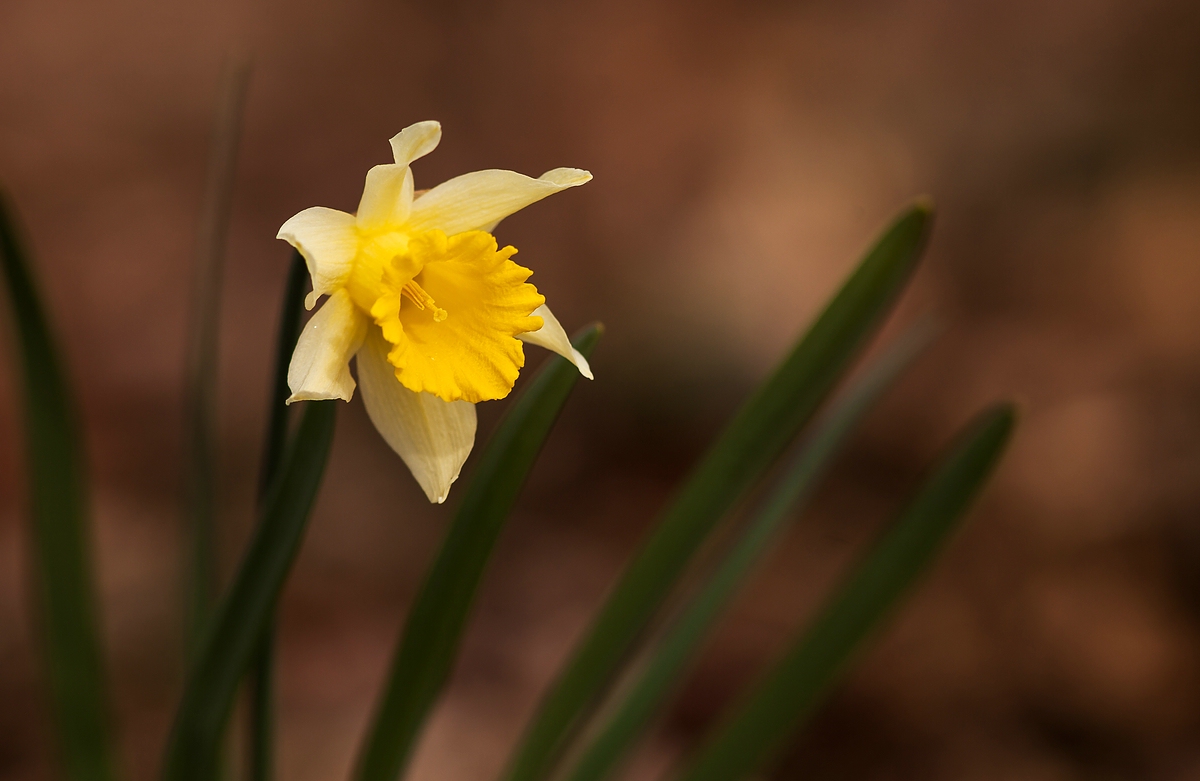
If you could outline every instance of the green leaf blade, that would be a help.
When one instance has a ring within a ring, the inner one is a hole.
[[[931,205],[920,202],[901,215],[881,236],[839,292],[776,371],[744,405],[691,476],[674,503],[629,564],[588,631],[543,700],[506,771],[505,781],[538,781],[551,770],[585,711],[595,703],[697,549],[720,519],[756,481],[815,411],[882,321],[910,277],[926,241],[932,217]]]
[[[287,378],[290,361],[301,331],[301,323],[308,271],[299,251],[293,251],[279,320],[273,381],[268,404],[268,419],[259,484],[259,504],[264,502],[277,475],[285,452],[290,418],[288,400],[290,393]],[[275,630],[273,614],[256,650],[247,679],[247,754],[247,775],[250,781],[271,781],[274,769],[274,662]]]
[[[47,676],[63,770],[71,781],[110,781],[113,777],[112,740],[89,545],[86,476],[76,407],[54,338],[13,219],[4,199],[0,196],[0,264],[10,296],[23,380],[24,414],[31,517],[32,567]]]
[[[289,366],[301,331],[308,274],[304,259],[298,251],[293,249],[277,329],[276,348],[271,387],[268,402],[268,419],[263,448],[258,497],[260,502],[265,499],[278,472],[286,450],[291,406],[286,402],[291,393],[287,378]]]
[[[627,694],[577,761],[567,781],[599,781],[609,775],[689,668],[689,664],[739,588],[790,519],[805,502],[861,420],[928,343],[928,330],[918,326],[904,335],[847,390],[821,418],[761,508],[678,619],[673,622]]]
[[[263,507],[262,516],[229,591],[221,603],[190,672],[168,744],[163,773],[164,781],[212,781],[216,776],[219,745],[235,699],[237,688],[263,635],[301,543],[323,475],[333,437],[337,401],[306,401],[305,411],[278,476]]]
[[[359,757],[355,777],[359,781],[392,781],[399,776],[408,762],[420,731],[448,678],[456,660],[458,647],[477,589],[503,525],[553,425],[580,376],[577,369],[563,357],[553,357],[509,409],[485,449],[441,549],[416,598],[394,656],[389,676]],[[590,357],[602,334],[600,326],[591,326],[572,342],[585,357]]]
[[[221,280],[231,212],[233,186],[249,75],[249,62],[229,60],[224,65],[218,96],[197,240],[184,379],[184,422],[183,509],[188,540],[186,579],[187,611],[187,632],[185,643],[189,656],[197,652],[218,593],[216,539],[217,379]]]
[[[921,487],[913,501],[829,601],[810,628],[749,695],[735,713],[702,748],[679,777],[680,781],[734,781],[750,774],[771,757],[788,736],[805,722],[846,667],[851,655],[911,587],[963,517],[1003,454],[1015,424],[1015,409],[1010,405],[1000,405],[984,413],[961,435]]]

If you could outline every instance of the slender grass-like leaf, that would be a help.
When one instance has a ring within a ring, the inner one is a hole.
[[[866,413],[915,358],[928,341],[928,328],[918,326],[903,336],[852,385],[817,422],[811,434],[802,442],[794,461],[779,480],[762,507],[729,550],[716,569],[652,651],[650,659],[568,775],[568,781],[598,781],[608,776],[688,669],[688,665],[736,591],[800,506],[806,502],[828,467]]]
[[[215,522],[216,486],[215,452],[218,331],[222,269],[231,208],[233,183],[249,69],[247,62],[229,62],[224,67],[214,119],[214,128],[198,233],[194,272],[185,379],[184,509],[188,541],[186,646],[191,656],[198,650],[217,595]]]
[[[399,776],[410,758],[415,742],[455,663],[461,637],[478,586],[500,532],[532,466],[564,404],[579,377],[578,370],[564,358],[554,356],[510,408],[480,457],[479,464],[437,557],[415,601],[394,656],[389,675],[357,765],[357,781],[392,781]],[[574,340],[575,348],[588,357],[599,340],[602,328],[592,325]]]
[[[86,479],[81,436],[74,399],[30,267],[5,200],[0,193],[0,265],[10,295],[23,385],[23,421],[25,429],[31,522],[32,574],[44,661],[63,770],[70,781],[108,781],[114,777],[101,644],[99,640],[93,572],[90,560]]]
[[[852,655],[925,570],[964,515],[1002,455],[1015,423],[1014,408],[1006,404],[988,410],[966,429],[923,484],[915,498],[827,604],[809,630],[761,682],[727,722],[706,743],[680,777],[680,781],[735,781],[754,773],[808,719],[847,666]]]
[[[300,545],[321,481],[333,437],[337,401],[306,402],[304,414],[263,507],[262,516],[228,593],[223,599],[188,676],[167,749],[163,777],[167,781],[212,781],[216,777],[220,742],[235,699],[237,688],[263,635]]]
[[[290,392],[287,378],[289,365],[301,331],[308,274],[304,259],[298,251],[293,250],[284,292],[278,325],[275,358],[268,407],[268,419],[260,471],[259,494],[260,503],[267,497],[272,482],[276,477],[286,449],[290,407],[287,403]]]
[[[285,402],[290,394],[287,378],[291,355],[299,338],[307,276],[306,264],[298,251],[293,251],[279,322],[273,380],[268,406],[268,424],[265,438],[259,488],[260,508],[277,476],[287,441],[290,406]],[[250,781],[269,781],[273,775],[274,690],[273,681],[274,621],[272,616],[255,653],[247,679],[247,717],[248,739],[247,774]]]
[[[924,245],[932,215],[931,206],[921,201],[899,217],[885,232],[787,358],[737,414],[690,477],[680,494],[625,570],[588,631],[543,700],[506,771],[506,781],[538,781],[552,768],[587,709],[593,707],[693,556],[720,518],[760,477],[817,408],[881,322],[909,278]]]

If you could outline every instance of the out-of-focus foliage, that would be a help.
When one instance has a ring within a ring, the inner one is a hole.
[[[221,739],[231,713],[239,683],[249,669],[300,546],[321,481],[332,442],[337,401],[309,402],[288,452],[263,506],[261,519],[235,577],[212,620],[204,642],[190,669],[164,761],[163,778],[169,781],[209,781],[219,776],[219,752]]]
[[[834,299],[772,375],[745,404],[701,461],[671,506],[625,570],[586,635],[544,699],[507,772],[507,781],[533,781],[544,776],[563,750],[565,742],[627,658],[634,642],[641,636],[691,558],[721,518],[758,479],[811,416],[881,322],[910,277],[926,241],[932,214],[928,204],[917,205],[900,216],[884,233]]]
[[[609,729],[584,757],[579,771],[587,781],[605,778],[640,731],[730,595],[750,570],[799,493],[806,493],[840,443],[904,363],[887,357],[836,407],[805,448],[806,457],[764,514],[703,580],[677,635],[670,631],[647,646],[659,666],[633,694],[612,691],[634,649],[712,530],[814,414],[894,303],[916,264],[928,233],[930,210],[923,204],[910,209],[888,228],[811,328],[721,435],[619,582],[517,750],[509,775],[523,781],[547,776],[601,697],[624,698],[617,733]],[[219,781],[224,738],[241,682],[250,675],[249,769],[260,778],[272,776],[270,687],[273,614],[299,551],[332,446],[337,401],[308,402],[295,435],[289,438],[286,411],[279,409],[283,373],[297,329],[300,265],[295,261],[281,318],[271,412],[263,459],[261,517],[219,608],[202,626],[202,640],[193,655],[163,761],[163,781]],[[517,399],[480,458],[459,510],[412,610],[367,736],[358,771],[361,781],[392,781],[400,776],[459,656],[463,632],[482,575],[518,494],[579,375],[568,360],[556,357]],[[96,637],[87,617],[92,585],[84,556],[78,433],[70,428],[66,386],[12,228],[0,219],[6,271],[26,358],[35,537],[39,538],[37,570],[49,595],[40,612],[51,629],[46,647],[66,764],[73,777],[102,779],[110,771]],[[867,632],[921,571],[990,472],[1013,427],[1011,409],[988,415],[944,463],[798,647],[725,729],[703,750],[684,778],[731,780],[757,770],[818,701]],[[579,354],[589,357],[601,333],[595,326],[574,341]],[[74,502],[48,509],[45,497],[54,481]],[[195,415],[198,428],[211,419],[212,410]],[[207,535],[192,535],[192,545],[204,547]],[[191,520],[212,524],[207,509]],[[78,640],[83,647],[63,647],[64,637]],[[197,451],[201,473],[208,453]],[[59,677],[85,684],[63,687]],[[212,496],[191,499],[208,507]]]
[[[867,419],[817,494],[734,604],[628,767],[632,778],[656,777],[694,750],[730,702],[813,614],[845,566],[910,491],[922,466],[971,412],[1000,395],[1023,399],[1020,435],[969,526],[919,593],[769,775],[940,780],[982,776],[1168,778],[1197,773],[1200,663],[1200,496],[1194,486],[1200,455],[1200,276],[1200,114],[1192,97],[1200,55],[1200,14],[1190,2],[763,3],[465,3],[173,4],[125,0],[93,6],[19,1],[6,6],[0,26],[0,176],[19,202],[86,426],[100,591],[123,763],[135,781],[155,775],[182,678],[178,587],[181,364],[215,74],[231,39],[250,43],[256,64],[229,241],[238,285],[227,285],[221,325],[219,569],[230,572],[252,524],[276,311],[288,260],[270,238],[282,219],[312,202],[351,210],[384,136],[411,121],[436,116],[457,139],[426,165],[429,181],[488,165],[535,172],[574,159],[597,173],[575,202],[505,221],[496,234],[517,247],[569,327],[600,317],[608,327],[594,382],[577,387],[498,544],[443,702],[433,713],[412,770],[418,775],[458,781],[492,777],[609,586],[706,445],[846,274],[865,238],[911,193],[936,193],[940,225],[900,315],[930,308],[945,325],[942,337]],[[291,781],[347,777],[407,610],[454,510],[420,507],[356,403],[340,411],[336,445],[306,543],[281,604],[279,772]],[[52,774],[32,627],[18,374],[0,373],[0,774],[27,781]],[[502,409],[480,418],[480,446]]]
[[[0,265],[15,326],[15,374],[23,381],[23,414],[32,560],[30,568],[35,589],[36,623],[40,634],[44,676],[47,680],[53,719],[56,725],[59,766],[70,781],[110,781],[113,777],[110,716],[96,610],[84,445],[72,392],[45,308],[35,284],[27,251],[23,246],[10,208],[0,192]]]
[[[563,406],[580,376],[576,368],[561,356],[550,361],[513,404],[479,458],[479,463],[437,558],[430,567],[394,653],[390,674],[381,693],[358,763],[357,776],[361,781],[389,781],[399,775],[408,763],[416,741],[455,664],[464,627],[486,564],[529,472]],[[585,358],[590,358],[603,330],[594,325],[572,342]]]

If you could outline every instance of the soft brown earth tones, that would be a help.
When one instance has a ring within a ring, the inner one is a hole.
[[[984,402],[1003,395],[1023,399],[1026,417],[1012,453],[975,517],[923,588],[775,771],[780,779],[955,779],[1200,778],[1200,103],[1200,7],[1187,2],[632,3],[179,3],[10,0],[0,6],[0,177],[25,219],[87,417],[106,628],[129,778],[153,779],[180,680],[178,509],[182,357],[192,254],[213,97],[223,51],[250,50],[255,62],[226,277],[221,372],[224,538],[230,564],[249,524],[276,310],[289,254],[273,233],[288,216],[311,204],[353,209],[367,168],[388,158],[387,138],[414,120],[441,119],[445,143],[416,167],[419,187],[476,168],[589,167],[596,181],[531,209],[501,226],[568,329],[601,318],[610,329],[594,363],[598,380],[579,389],[522,499],[490,570],[450,693],[427,731],[413,778],[470,781],[493,777],[538,695],[630,551],[710,436],[817,310],[878,227],[914,194],[933,193],[941,210],[931,253],[896,322],[933,311],[946,327],[940,342],[871,419],[816,504],[753,584],[631,769],[637,779],[664,773],[791,634],[950,433]],[[332,467],[282,614],[280,779],[299,781],[345,778],[396,631],[451,508],[431,508],[354,402],[343,410]],[[0,378],[0,778],[25,781],[53,776],[27,605],[18,421],[11,373]],[[483,409],[485,432],[504,403]]]

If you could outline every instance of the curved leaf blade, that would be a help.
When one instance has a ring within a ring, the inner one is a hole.
[[[163,774],[165,781],[211,781],[216,777],[219,745],[234,702],[237,688],[270,621],[270,617],[300,545],[321,482],[333,437],[337,401],[308,402],[293,442],[263,508],[262,515],[230,589],[220,605],[188,677],[167,748]]]
[[[797,455],[753,519],[724,556],[720,564],[653,650],[651,659],[567,776],[568,781],[599,781],[610,774],[686,672],[697,651],[741,585],[800,507],[807,502],[820,480],[866,414],[912,362],[928,342],[928,330],[918,327],[905,334],[835,401],[802,444]]]
[[[190,659],[198,650],[215,603],[218,591],[217,576],[216,527],[217,481],[216,477],[217,381],[221,281],[230,216],[237,154],[249,75],[249,63],[232,61],[225,62],[214,118],[214,126],[198,232],[185,363],[183,509],[189,542],[186,574],[187,626],[185,645]]]
[[[28,260],[5,200],[0,196],[0,264],[9,294],[15,323],[24,396],[23,419],[25,427],[34,579],[45,664],[63,769],[73,781],[108,781],[113,778],[112,741],[89,547],[87,493],[81,434],[74,400]]]
[[[268,405],[268,422],[264,445],[259,488],[259,503],[265,501],[271,486],[277,477],[286,446],[291,410],[286,401],[290,393],[287,381],[287,374],[292,353],[299,338],[307,278],[306,265],[298,251],[293,251],[279,321],[273,379]],[[273,615],[256,652],[247,679],[248,700],[247,727],[247,775],[250,781],[269,781],[273,776],[274,724],[274,619]]]
[[[700,751],[680,776],[680,781],[735,781],[748,775],[769,759],[784,741],[807,720],[848,665],[852,655],[927,568],[943,544],[962,519],[1001,457],[1015,425],[1015,409],[1006,403],[984,412],[963,432],[924,483],[912,502],[825,606],[814,623]]]
[[[484,451],[445,540],[411,610],[393,660],[388,679],[362,749],[356,771],[357,781],[392,781],[400,775],[409,760],[418,735],[452,671],[461,638],[479,584],[506,519],[556,419],[580,376],[577,369],[563,357],[553,356],[507,412]],[[603,331],[594,325],[572,340],[575,348],[589,358]]]
[[[551,770],[587,710],[597,702],[633,645],[658,610],[690,559],[723,515],[753,485],[813,414],[889,311],[913,271],[924,246],[932,217],[932,207],[920,201],[898,217],[876,242],[842,288],[774,373],[740,410],[692,474],[676,500],[627,567],[586,634],[544,698],[507,769],[504,781],[538,781]]]

